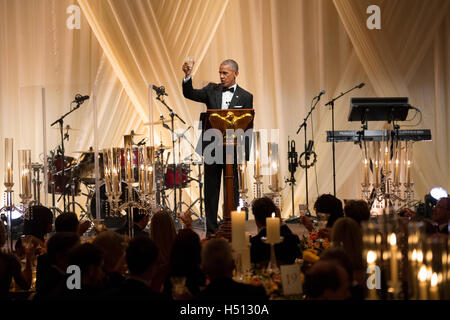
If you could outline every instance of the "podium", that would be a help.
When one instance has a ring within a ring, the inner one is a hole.
[[[253,129],[254,109],[207,109],[206,124],[205,130],[216,129],[221,132],[223,139],[223,145],[227,151],[233,150],[233,152],[225,152],[225,177],[224,204],[223,223],[220,227],[216,235],[231,241],[231,212],[234,208],[233,175],[233,170],[234,154],[236,150],[237,142],[237,137],[234,133],[235,131],[240,129],[244,132],[249,129]]]

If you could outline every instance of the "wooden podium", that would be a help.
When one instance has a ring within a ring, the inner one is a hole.
[[[206,130],[211,128],[220,130],[223,136],[225,149],[228,150],[232,146],[233,154],[225,154],[225,177],[224,204],[223,223],[220,227],[216,235],[218,237],[222,237],[231,241],[231,212],[234,208],[233,175],[233,165],[234,155],[237,143],[237,137],[232,133],[236,130],[240,129],[244,131],[253,128],[254,109],[208,109],[207,112]],[[233,130],[230,135],[230,130]]]

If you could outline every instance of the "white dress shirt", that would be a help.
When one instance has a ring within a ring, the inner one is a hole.
[[[232,85],[234,86],[230,86],[230,88],[234,88],[234,92],[233,93],[229,91],[223,92],[222,93],[222,104],[221,108],[224,109],[228,109],[231,101],[236,90],[237,84]]]

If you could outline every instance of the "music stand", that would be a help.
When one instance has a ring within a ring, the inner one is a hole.
[[[363,123],[370,121],[388,121],[388,123],[396,121],[405,121],[407,117],[408,112],[411,107],[408,103],[408,97],[396,97],[394,98],[351,98],[350,107],[350,112],[348,117],[348,121],[360,121]]]

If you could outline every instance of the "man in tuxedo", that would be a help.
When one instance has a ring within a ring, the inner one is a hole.
[[[201,89],[193,89],[191,76],[192,68],[188,63],[184,63],[182,69],[185,74],[182,87],[184,97],[194,101],[204,103],[208,109],[249,109],[253,108],[253,95],[237,85],[236,80],[239,73],[238,64],[233,60],[229,59],[222,62],[219,68],[220,84],[210,83]],[[210,164],[205,158],[204,181],[204,191],[207,232],[207,237],[216,232],[218,228],[217,217],[218,206],[222,173],[225,169],[225,161],[221,159]],[[203,139],[203,135],[206,129],[206,113],[202,113],[200,119],[202,126],[202,136],[196,150],[201,156],[209,142]],[[236,158],[236,152],[234,158],[233,172],[234,176],[233,182],[235,207],[238,207],[238,184]],[[245,138],[245,155],[247,162],[249,159],[250,139]],[[213,158],[216,155],[212,154]]]

